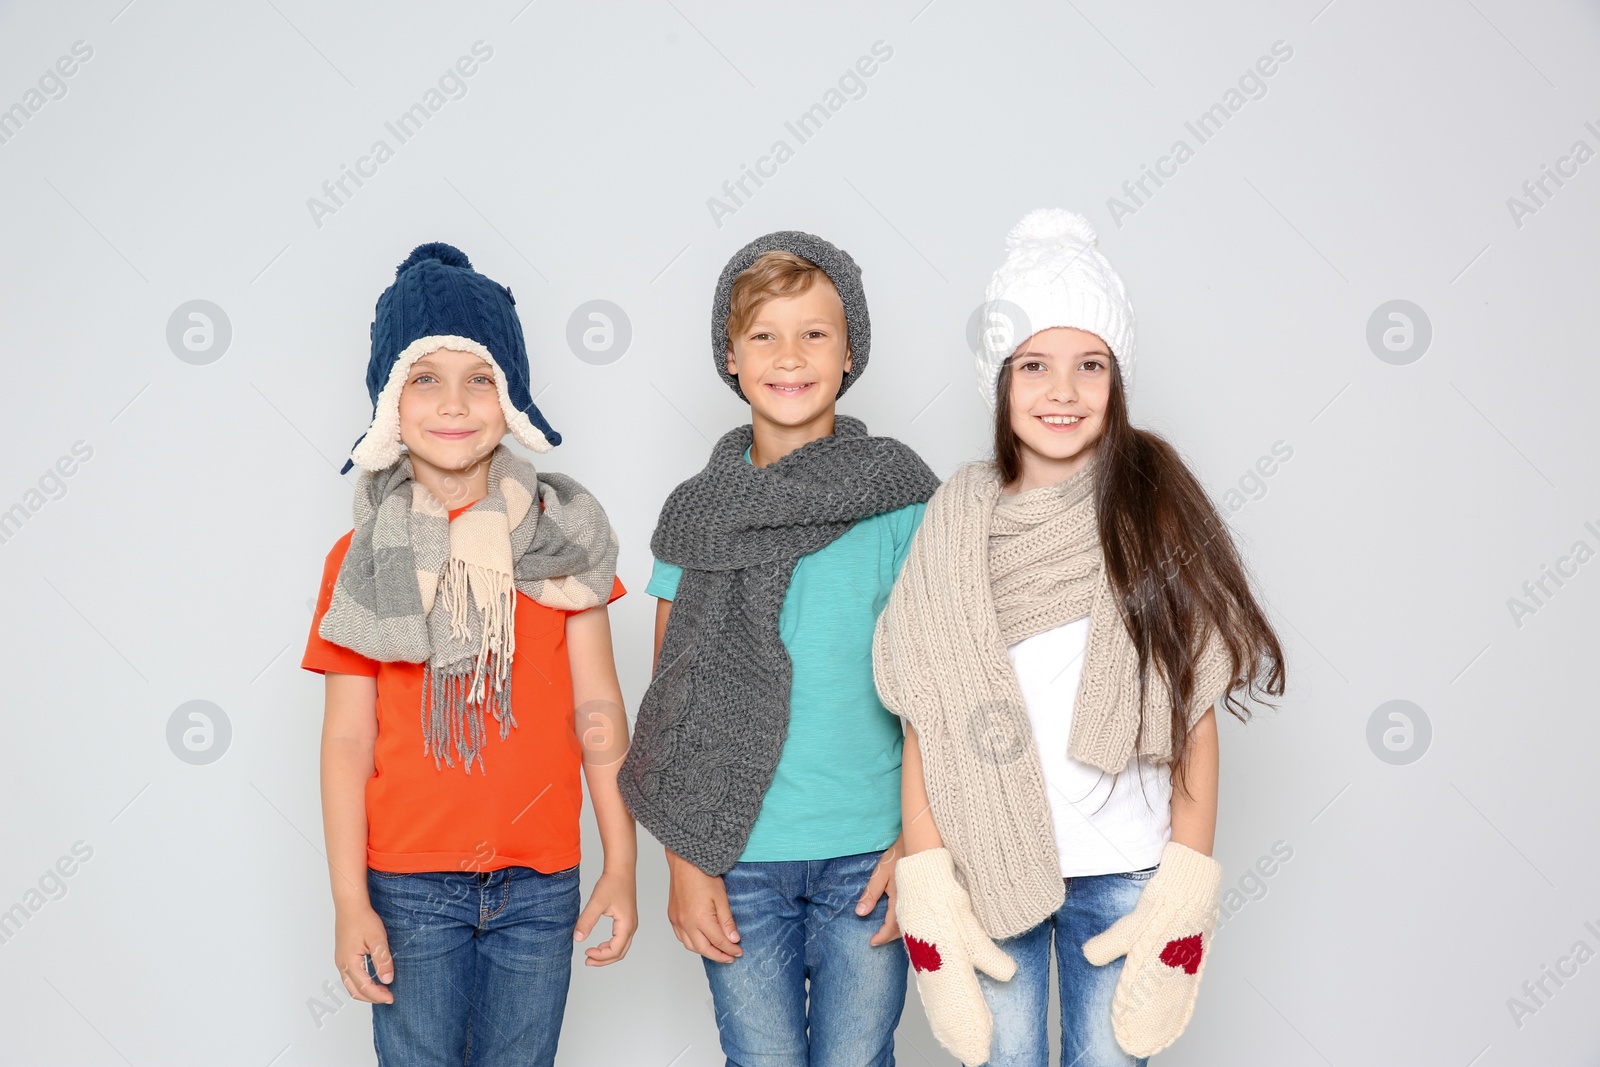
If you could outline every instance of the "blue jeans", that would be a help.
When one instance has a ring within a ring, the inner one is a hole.
[[[549,876],[522,866],[491,871],[402,874],[368,871],[370,903],[384,923],[394,961],[393,1004],[374,1004],[372,1014],[377,1059],[381,1067],[491,1067],[502,1064],[553,1064],[566,1000],[574,949],[573,932],[579,913],[579,872],[577,866]]]
[[[805,861],[738,862],[723,878],[744,954],[728,964],[704,959],[727,1067],[893,1067],[893,1037],[905,1000],[908,960],[901,940],[874,947],[868,941],[887,918],[886,895],[867,917],[854,911],[881,854],[874,852],[825,860]]]
[[[995,1020],[989,1067],[1048,1067],[1047,1009],[1049,996],[1051,946],[1054,939],[1059,978],[1062,1025],[1062,1064],[1074,1067],[1128,1067],[1148,1062],[1131,1057],[1117,1045],[1112,1029],[1111,1000],[1124,963],[1122,957],[1102,967],[1091,966],[1082,955],[1082,944],[1131,911],[1156,867],[1132,872],[1067,878],[1065,902],[1052,916],[1019,935],[996,943],[1016,960],[1018,970],[1009,982],[998,982],[979,972],[978,979]]]

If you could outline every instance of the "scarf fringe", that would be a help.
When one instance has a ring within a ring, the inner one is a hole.
[[[441,592],[443,608],[449,612],[452,638],[463,641],[471,636],[467,622],[470,601],[478,602],[482,617],[481,635],[474,673],[474,695],[482,697],[482,673],[492,657],[498,659],[498,669],[493,673],[497,689],[506,681],[515,650],[515,599],[512,575],[508,572],[498,572],[480,564],[453,557],[447,562]]]
[[[518,724],[511,712],[517,592],[557,611],[606,603],[614,584],[618,542],[601,506],[580,483],[562,474],[540,474],[501,444],[491,458],[487,492],[458,536],[444,505],[416,481],[410,459],[405,454],[389,469],[364,473],[357,486],[352,537],[318,633],[326,639],[377,661],[426,664],[420,710],[425,755],[433,755],[437,766],[483,764],[486,710],[500,723],[502,740]]]
[[[485,711],[500,724],[500,740],[505,740],[516,723],[509,701],[510,670],[515,650],[515,595],[511,575],[454,557],[447,562],[440,592],[442,609],[449,613],[452,637],[461,641],[469,636],[468,614],[473,601],[479,606],[481,638],[475,662],[438,669],[430,660],[425,673],[423,700],[424,755],[433,754],[436,763],[455,767],[446,743],[461,759],[469,775],[474,759],[486,774],[482,753],[485,736]]]
[[[492,716],[499,725],[499,740],[506,740],[511,729],[518,725],[511,710],[509,686],[498,676],[505,675],[500,657],[496,656],[488,674],[479,668],[462,667],[438,669],[430,662],[425,668],[422,703],[422,727],[424,738],[424,756],[432,755],[437,766],[456,766],[451,751],[462,761],[466,773],[470,774],[475,760],[481,772],[486,773],[482,753],[486,736],[485,714]],[[491,677],[495,678],[494,684],[487,685]]]

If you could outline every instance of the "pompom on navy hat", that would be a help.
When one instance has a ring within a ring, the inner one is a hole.
[[[561,443],[561,435],[552,428],[535,405],[530,392],[530,369],[524,338],[511,289],[474,270],[466,254],[448,243],[434,242],[418,245],[397,269],[395,282],[379,296],[370,332],[372,345],[365,381],[374,406],[371,424],[356,442],[341,474],[356,465],[368,471],[384,470],[400,459],[399,398],[414,361],[440,348],[470,352],[492,363],[501,406],[511,435],[524,446],[540,454]]]

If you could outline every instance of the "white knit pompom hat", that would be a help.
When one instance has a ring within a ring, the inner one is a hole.
[[[1097,234],[1086,217],[1063,209],[1036,209],[1025,216],[1007,233],[1006,258],[988,283],[975,361],[981,392],[992,410],[999,372],[1006,359],[1033,334],[1053,327],[1069,327],[1091,332],[1106,342],[1120,368],[1125,388],[1131,387],[1136,338],[1134,314],[1122,281],[1097,248]]]

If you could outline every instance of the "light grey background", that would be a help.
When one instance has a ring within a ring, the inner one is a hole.
[[[1225,720],[1218,855],[1247,902],[1223,924],[1190,1032],[1161,1061],[1176,1064],[1593,1064],[1599,1054],[1600,960],[1531,1001],[1522,989],[1582,942],[1600,952],[1592,684],[1600,562],[1587,562],[1535,606],[1521,589],[1581,541],[1600,550],[1600,500],[1594,476],[1600,160],[1590,160],[1518,219],[1507,202],[1581,140],[1600,150],[1599,13],[1594,4],[1459,0],[1193,4],[899,2],[762,5],[656,0],[635,3],[317,4],[302,0],[113,0],[0,8],[0,107],[11,107],[79,40],[94,54],[0,146],[5,413],[0,422],[0,507],[25,510],[0,549],[6,623],[0,910],[20,903],[28,918],[0,944],[0,1060],[21,1064],[327,1064],[371,1061],[368,1010],[323,992],[335,975],[317,788],[321,679],[298,668],[324,554],[348,527],[352,480],[335,472],[371,411],[362,382],[373,302],[413,244],[446,239],[518,295],[542,409],[568,441],[543,462],[590,485],[619,526],[626,597],[611,610],[629,707],[644,690],[649,652],[648,537],[660,502],[746,409],[712,373],[706,343],[713,280],[732,250],[772,228],[814,229],[862,263],[875,331],[871,367],[840,408],[917,447],[941,475],[984,452],[988,428],[963,335],[1009,226],[1034,206],[1069,206],[1092,218],[1138,309],[1141,341],[1132,415],[1177,442],[1219,501],[1243,486],[1230,517],[1290,653],[1292,692],[1248,727]],[[575,971],[560,1062],[695,1067],[721,1062],[701,966],[669,934],[660,848],[642,841],[640,934],[623,965]],[[1368,347],[1368,317],[1391,299],[1423,308],[1433,339],[1420,360],[1393,366]],[[196,298],[224,309],[232,344],[209,364],[181,361],[166,341],[169,316]],[[220,760],[196,766],[168,748],[168,718],[193,699],[221,707],[232,736]],[[1391,699],[1421,707],[1433,731],[1422,758],[1397,766],[1368,744],[1369,718]],[[407,144],[384,129],[480,39],[494,54]],[[568,316],[594,298],[624,309],[632,343],[613,363],[568,348]],[[880,40],[893,54],[806,144],[785,129]],[[1280,40],[1293,54],[1206,144],[1185,129]],[[718,226],[706,201],[781,138],[795,155]],[[336,212],[315,221],[306,203],[381,137],[396,151]],[[947,1064],[912,994],[901,1030],[901,1063]],[[1195,153],[1139,206],[1120,190],[1183,138]],[[79,441],[93,453],[58,484],[43,476]],[[93,856],[57,882],[45,874],[79,841]],[[1247,873],[1279,841],[1293,853],[1265,879]],[[1281,441],[1293,456],[1256,481],[1250,472]],[[586,819],[586,884],[597,873],[598,843]],[[1114,221],[1111,196],[1138,209]]]

